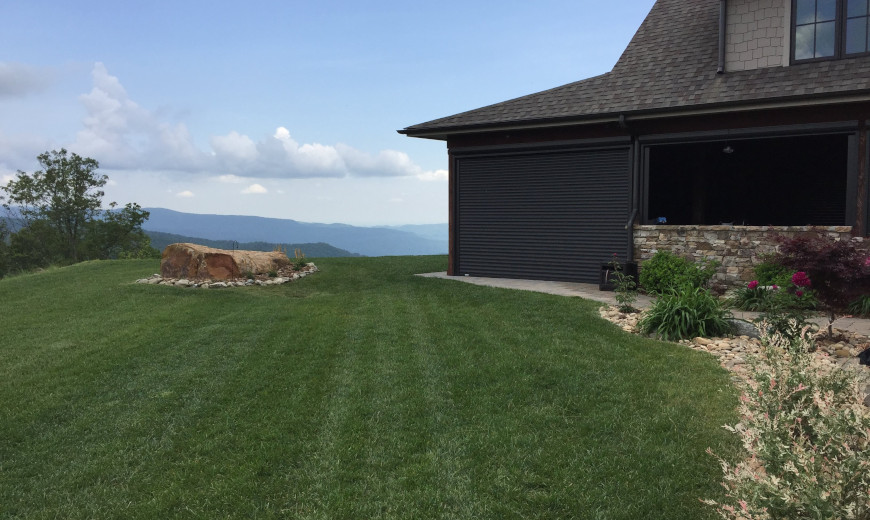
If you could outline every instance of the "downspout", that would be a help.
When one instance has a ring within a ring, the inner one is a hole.
[[[618,123],[620,128],[629,133],[631,140],[631,179],[630,208],[632,211],[625,228],[628,233],[627,256],[626,262],[634,262],[634,240],[633,231],[634,223],[639,212],[638,195],[637,191],[639,166],[638,156],[638,140],[629,128],[624,114],[620,114]]]
[[[720,0],[719,38],[718,67],[717,74],[722,74],[725,70],[725,60],[726,38],[726,27],[727,5],[727,0]]]

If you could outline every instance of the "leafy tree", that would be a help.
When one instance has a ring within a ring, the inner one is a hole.
[[[69,262],[61,253],[63,246],[62,239],[55,229],[49,225],[47,221],[37,220],[10,236],[8,257],[10,271],[19,272],[37,268],[44,268],[54,264]]]
[[[141,226],[149,218],[149,212],[145,211],[137,203],[129,203],[119,210],[115,210],[117,204],[112,202],[109,209],[100,218],[89,221],[86,228],[86,236],[84,247],[88,257],[102,259],[135,258],[151,258],[159,255],[158,251],[151,246],[150,237],[143,231]]]
[[[90,158],[83,158],[74,153],[70,154],[64,149],[57,151],[45,152],[37,157],[42,168],[31,175],[19,170],[16,178],[2,188],[6,193],[4,206],[8,211],[17,213],[28,228],[38,221],[46,222],[59,236],[64,257],[76,262],[79,258],[80,246],[88,222],[94,219],[101,211],[101,202],[104,192],[100,189],[106,184],[107,176],[96,173],[98,162]]]

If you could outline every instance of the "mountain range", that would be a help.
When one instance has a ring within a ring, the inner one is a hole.
[[[185,238],[197,237],[214,241],[263,242],[274,244],[302,244],[325,243],[348,252],[366,256],[390,256],[446,254],[448,249],[447,224],[394,226],[390,227],[362,227],[343,224],[326,224],[299,222],[294,220],[246,216],[192,214],[160,208],[143,208],[151,214],[142,227],[146,232],[159,232],[180,235]],[[307,256],[316,256],[307,252]]]

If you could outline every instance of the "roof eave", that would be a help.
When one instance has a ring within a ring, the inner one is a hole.
[[[590,116],[574,116],[503,123],[437,127],[419,129],[409,128],[398,130],[398,133],[411,137],[432,139],[446,141],[449,137],[457,135],[576,126],[583,126],[618,122],[621,118],[639,120],[644,120],[719,114],[737,111],[754,111],[811,106],[836,105],[870,101],[870,89],[860,91],[832,94],[817,94],[753,101],[739,101],[700,105],[694,105],[608,113],[604,115],[598,114]]]

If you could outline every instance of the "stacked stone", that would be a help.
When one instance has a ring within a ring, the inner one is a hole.
[[[858,356],[862,351],[870,347],[870,338],[852,332],[835,329],[836,342],[828,341],[820,336],[816,344],[812,366],[822,374],[828,374],[835,370],[854,370],[865,393],[864,404],[870,408],[870,366],[861,366]],[[679,343],[695,350],[702,351],[717,357],[721,365],[732,373],[734,382],[740,382],[746,379],[749,358],[760,354],[762,345],[758,338],[742,335],[729,338],[695,338],[691,340],[683,340]],[[599,312],[602,317],[614,323],[627,332],[639,334],[637,325],[641,315],[637,313],[621,313],[616,306],[602,306]]]
[[[760,255],[776,252],[776,237],[784,237],[791,238],[803,233],[816,232],[836,239],[862,241],[860,237],[853,238],[851,234],[852,228],[847,226],[733,226],[729,225],[709,226],[685,225],[636,225],[634,229],[635,261],[640,263],[651,258],[658,250],[666,250],[693,261],[714,260],[721,264],[715,277],[718,282],[733,286],[740,286],[754,279],[754,268],[760,261]]]
[[[266,286],[279,285],[297,280],[320,271],[314,263],[308,263],[301,271],[278,270],[278,276],[273,277],[239,278],[227,280],[193,280],[174,278],[165,278],[159,274],[155,274],[148,278],[136,280],[138,284],[158,285],[210,289],[252,286]]]

